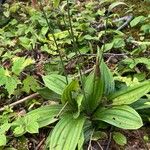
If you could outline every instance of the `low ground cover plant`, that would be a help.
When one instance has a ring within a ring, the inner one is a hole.
[[[85,2],[85,8],[81,3],[77,6],[75,2],[64,1],[60,2],[56,0],[49,3],[50,7],[44,6],[44,2],[36,5],[40,6],[34,9],[21,3],[16,3],[13,5],[4,4],[4,9],[0,31],[0,54],[1,58],[0,75],[0,98],[4,101],[8,98],[13,100],[33,92],[40,97],[39,100],[34,100],[24,107],[29,107],[29,112],[19,115],[11,110],[9,107],[5,107],[3,113],[0,117],[0,146],[4,149],[8,147],[13,138],[19,139],[29,134],[34,135],[41,133],[41,129],[46,128],[47,135],[44,149],[57,150],[74,150],[91,149],[91,140],[108,139],[107,131],[112,132],[113,140],[120,145],[125,145],[128,141],[119,129],[136,130],[142,127],[149,119],[150,112],[149,97],[150,88],[149,71],[150,66],[149,59],[141,55],[146,55],[149,48],[148,34],[149,32],[149,16],[138,16],[128,22],[131,27],[140,29],[139,39],[134,35],[130,37],[130,33],[124,33],[121,31],[126,25],[122,27],[122,20],[115,17],[121,15],[114,11],[119,6],[127,8],[126,13],[131,12],[131,8],[124,2],[117,1]],[[50,100],[51,103],[37,108],[41,101],[44,103],[43,99]],[[87,66],[93,66],[85,74],[84,69],[89,69]],[[132,18],[132,15],[123,18]],[[110,54],[111,56],[107,59]]]

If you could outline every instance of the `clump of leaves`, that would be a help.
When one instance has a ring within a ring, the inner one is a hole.
[[[86,141],[89,141],[95,131],[100,131],[99,126],[101,126],[104,122],[106,126],[111,125],[123,129],[139,129],[143,124],[141,117],[131,106],[142,99],[139,99],[150,91],[150,80],[146,81],[121,89],[116,90],[112,74],[100,56],[98,55],[95,67],[93,72],[83,79],[81,75],[81,79],[75,78],[71,78],[56,74],[51,74],[43,77],[44,84],[51,92],[53,96],[57,97],[58,103],[42,107],[29,112],[23,117],[17,119],[12,123],[5,122],[0,129],[1,145],[5,145],[7,141],[6,137],[6,133],[10,128],[13,132],[14,136],[18,137],[28,132],[32,134],[39,132],[39,128],[52,124],[54,128],[50,133],[47,139],[46,148],[52,150],[69,150],[82,149]],[[31,26],[26,32],[26,25],[24,29],[18,33],[19,37],[18,41],[20,46],[31,51],[35,47],[35,43],[38,41],[44,43],[43,49],[48,50],[48,43],[54,51],[56,49],[51,34],[48,34],[49,42],[45,37],[48,32],[48,28],[46,23],[42,16],[41,12],[39,12],[32,10],[28,10],[29,15],[31,15],[31,21],[33,23],[38,22],[42,27],[40,36],[34,33],[34,36],[28,37],[34,31]],[[15,65],[13,63],[12,72],[17,77],[23,69],[28,65],[24,58],[14,59]],[[113,39],[113,43],[108,43],[106,51],[115,48],[125,47],[125,43],[123,39],[119,37]],[[57,40],[64,40],[65,38],[67,44],[71,44],[70,38],[68,41],[69,33],[66,31],[55,30],[54,34]],[[23,90],[27,92],[31,90],[35,91],[35,86],[29,84],[33,78],[27,75],[27,79],[23,80],[24,84]],[[123,135],[114,132],[113,139],[121,145],[126,144],[126,140]],[[97,37],[93,38],[88,35],[86,35],[78,41],[85,43],[83,39],[98,41]],[[125,3],[115,3],[108,8],[110,10],[119,5]],[[1,71],[4,76],[9,76],[6,70],[2,68]],[[94,33],[94,29],[88,28],[90,33]],[[17,21],[13,20],[10,24],[15,25]],[[5,83],[0,83],[8,90]],[[23,24],[18,24],[19,29]],[[64,42],[59,41],[60,46]],[[82,25],[79,30],[83,31]],[[104,12],[98,12],[104,15],[105,9]],[[8,91],[11,96],[13,90],[10,92]],[[55,3],[56,7],[59,4]],[[84,25],[90,26],[85,23]],[[4,32],[2,29],[1,34]],[[78,35],[78,32],[74,33]],[[116,33],[120,35],[120,32]],[[32,16],[33,12],[34,16]],[[101,37],[100,33],[99,37]]]
[[[97,125],[99,125],[103,122],[119,128],[126,129],[139,129],[143,124],[140,115],[129,105],[139,100],[143,96],[150,91],[150,81],[145,81],[129,87],[116,91],[112,74],[104,62],[97,59],[97,62],[94,71],[87,76],[82,87],[80,86],[78,78],[69,78],[67,83],[65,76],[54,74],[43,76],[43,80],[47,88],[54,92],[61,97],[59,100],[59,104],[48,106],[44,106],[29,112],[24,117],[20,118],[13,123],[12,124],[12,128],[15,135],[21,135],[27,132],[32,133],[38,133],[38,129],[47,125],[55,123],[54,129],[50,133],[47,139],[47,149],[66,150],[74,150],[78,147],[80,150],[83,146],[84,142],[89,140],[94,131],[98,131],[99,129]],[[118,141],[118,134],[119,133],[114,133],[114,139],[122,145],[126,143],[124,136],[122,141]],[[90,128],[86,129],[87,124]],[[122,135],[119,135],[122,139]]]

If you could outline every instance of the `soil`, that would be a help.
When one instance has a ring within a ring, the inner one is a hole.
[[[147,138],[147,140],[144,139],[144,135],[145,136],[149,137],[148,136],[150,132],[147,128],[142,128],[142,129],[131,131],[119,131],[121,132],[126,136],[127,140],[127,145],[123,146],[120,146],[115,143],[112,138],[112,137],[106,140],[103,140],[95,142],[92,143],[93,150],[150,150],[150,142]]]

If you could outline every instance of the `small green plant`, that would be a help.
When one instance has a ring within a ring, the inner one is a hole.
[[[113,78],[111,73],[106,65],[103,61],[99,63],[98,58],[94,71],[86,77],[82,86],[79,84],[79,80],[76,78],[68,78],[68,82],[67,84],[65,76],[54,74],[43,76],[43,80],[45,84],[45,86],[57,94],[60,98],[57,104],[49,106],[44,106],[29,112],[24,117],[20,118],[11,125],[15,135],[19,135],[23,134],[27,132],[32,133],[38,133],[38,128],[46,126],[55,122],[55,127],[50,133],[47,139],[47,148],[51,150],[75,150],[78,146],[78,150],[83,148],[84,141],[89,141],[91,137],[94,132],[99,130],[98,126],[101,127],[102,121],[113,126],[124,129],[138,129],[143,125],[142,120],[139,114],[129,105],[138,100],[143,96],[150,91],[150,80],[116,91],[115,88]],[[126,144],[126,139],[120,133],[118,141],[118,133],[114,133],[114,140],[121,144]],[[86,129],[87,125],[91,128]]]
[[[0,68],[0,85],[3,91],[7,90],[9,97],[13,95],[21,86],[21,91],[26,93],[37,92],[46,99],[52,99],[55,104],[40,107],[27,113],[22,117],[15,116],[14,114],[9,116],[1,115],[0,126],[0,146],[5,146],[8,140],[7,135],[7,130],[11,130],[15,137],[19,137],[26,133],[34,134],[39,133],[39,129],[50,125],[54,128],[49,130],[50,133],[46,141],[46,149],[55,150],[73,150],[77,149],[82,150],[87,142],[95,139],[108,137],[101,129],[106,129],[109,127],[125,129],[138,129],[143,125],[142,118],[146,114],[147,119],[150,111],[147,111],[150,107],[149,102],[145,97],[149,98],[150,86],[150,80],[139,82],[137,78],[133,81],[127,77],[121,77],[119,74],[115,79],[102,58],[103,52],[112,52],[113,50],[126,51],[127,42],[142,45],[149,45],[149,41],[143,42],[136,41],[132,38],[125,40],[126,37],[124,33],[115,29],[107,29],[107,23],[118,25],[110,18],[115,18],[115,14],[110,13],[117,6],[126,4],[122,2],[114,2],[105,0],[100,3],[111,2],[107,10],[105,7],[101,10],[97,9],[97,3],[90,2],[82,12],[78,11],[77,7],[71,4],[71,12],[68,6],[70,6],[69,2],[63,1],[60,7],[61,12],[44,7],[43,12],[35,10],[18,3],[11,7],[6,4],[6,9],[3,14],[9,21],[8,25],[4,27],[5,21],[0,30],[0,42],[2,46],[0,54],[2,58],[2,65],[6,60],[11,62],[9,67],[5,66]],[[42,76],[45,87],[39,90],[39,85],[33,75],[26,74],[26,78],[22,78],[21,75],[25,69],[31,65],[35,64],[36,59],[29,57],[31,53],[38,49],[47,54],[58,55],[63,69],[61,73],[57,69],[57,75],[49,71],[48,75]],[[79,72],[79,77],[70,76],[65,72],[64,59],[63,55],[67,54],[78,57],[81,53],[85,54],[90,51],[95,53],[95,45],[102,48],[98,50],[96,58],[96,63],[92,72],[87,76],[82,75],[80,65],[75,65]],[[140,16],[130,22],[131,27],[137,27],[145,21],[146,24],[141,26],[141,30],[145,36],[149,33],[148,17]],[[149,59],[141,57],[133,60],[128,58],[122,62],[129,65],[130,69],[132,69],[141,63],[146,65],[149,70]],[[124,135],[119,132],[112,132],[113,140],[120,145],[124,145],[128,142]],[[126,83],[122,88],[118,88],[115,84],[115,80]],[[53,2],[55,9],[59,4],[60,0],[54,0]],[[97,27],[102,20],[102,31],[99,31]],[[20,21],[16,14],[19,11],[22,16]],[[21,53],[27,52],[27,56],[18,56]],[[107,40],[106,35],[111,35]],[[147,113],[142,113],[145,108]],[[132,54],[137,52],[136,48]],[[67,25],[65,20],[69,20]],[[111,14],[106,15],[107,11]],[[70,29],[66,29],[69,25]],[[13,14],[13,20],[11,14]]]

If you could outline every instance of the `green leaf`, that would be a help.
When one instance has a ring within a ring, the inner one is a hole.
[[[77,147],[78,150],[83,150],[84,140],[84,133],[82,132],[79,139]]]
[[[31,40],[29,38],[25,37],[20,37],[19,40],[19,44],[25,48],[25,49],[30,50],[32,49]]]
[[[42,77],[46,87],[47,87],[51,90],[58,94],[62,95],[63,91],[67,85],[66,78],[63,76],[56,74],[52,74],[50,75],[44,76]]]
[[[38,121],[39,115],[37,114],[32,115],[34,114],[30,115],[28,115],[24,117],[24,121],[25,131],[31,133],[38,133],[39,126]]]
[[[69,82],[71,83],[67,85],[63,92],[61,101],[63,105],[64,104],[67,102],[72,106],[74,107],[76,105],[76,101],[74,99],[72,94],[74,94],[72,93],[80,89],[79,85],[78,80],[72,80],[72,82]]]
[[[139,17],[135,17],[130,23],[131,27],[133,27],[142,22],[147,18],[143,16],[137,16]]]
[[[25,60],[25,57],[15,57],[13,60],[13,64],[12,68],[13,74],[14,72],[17,76],[18,75],[22,72],[24,68],[34,63],[35,61],[30,58],[26,58]]]
[[[14,77],[12,76],[10,77],[6,77],[5,80],[5,84],[4,82],[5,86],[5,89],[8,91],[9,95],[9,96],[14,93],[15,89],[16,89],[18,84],[20,84],[20,81],[16,78],[18,77]]]
[[[140,110],[144,109],[145,110],[150,108],[150,99],[139,99],[139,100],[131,104],[131,107],[135,109],[136,110]]]
[[[38,133],[39,131],[39,125],[36,121],[32,121],[29,123],[28,124],[26,127],[26,131],[30,133]]]
[[[82,107],[82,102],[84,97],[83,94],[78,94],[77,98],[75,99],[76,101],[77,108],[77,112],[74,113],[74,118],[75,118],[79,117]],[[75,107],[75,106],[74,105],[74,107]]]
[[[93,129],[92,122],[88,120],[86,120],[83,128],[84,136],[84,142],[86,143],[90,141],[88,140],[90,140],[93,133]]]
[[[91,73],[87,78],[84,86],[85,98],[83,101],[83,106],[87,111],[91,113],[94,109],[95,110],[101,100],[103,92],[103,82],[101,78],[101,76],[98,72],[98,74],[94,73]]]
[[[118,6],[120,5],[124,5],[127,6],[127,4],[123,2],[115,2],[111,4],[108,9],[109,12],[113,10],[111,9],[113,9]]]
[[[4,134],[0,134],[0,146],[5,146],[7,141],[6,140],[6,136]]]
[[[36,91],[45,99],[49,99],[48,100],[52,99],[55,100],[59,100],[61,98],[60,95],[57,94],[50,90],[49,88],[46,87],[42,88],[41,88]]]
[[[44,106],[29,112],[28,114],[27,112],[27,116],[32,116],[37,115],[39,116],[37,120],[37,121],[39,125],[39,127],[43,127],[48,125],[58,120],[58,118],[56,118],[56,117],[61,110],[63,106],[61,105],[53,105],[49,106]],[[64,108],[66,109],[63,109],[62,113],[69,110],[67,109],[69,108]]]
[[[0,134],[4,134],[7,130],[8,131],[11,126],[11,124],[9,123],[5,123],[1,125],[0,128]]]
[[[118,91],[108,97],[108,99],[112,100],[113,104],[112,102],[112,105],[117,105],[130,104],[136,101],[142,97],[143,96],[150,91],[150,80],[147,81],[143,82],[142,82],[133,86],[125,88],[125,89]]]
[[[22,90],[26,92],[27,93],[31,92],[29,91],[31,90],[35,92],[36,92],[36,91],[39,87],[39,85],[36,80],[33,76],[29,76],[29,74],[23,81],[23,86]]]
[[[92,141],[97,141],[101,139],[102,140],[103,139],[107,139],[108,138],[106,133],[101,131],[98,131],[94,132],[92,137]]]
[[[54,4],[54,8],[57,8],[59,6],[60,0],[53,0]]]
[[[113,138],[116,143],[122,146],[125,146],[123,145],[127,144],[127,139],[122,133],[118,132],[113,132]]]
[[[149,34],[150,32],[150,24],[146,24],[142,25],[142,26],[140,30],[144,32],[145,34]]]
[[[62,117],[62,118],[57,124],[53,130],[50,137],[49,142],[49,149],[52,150],[52,149],[59,150],[75,150],[80,139],[82,132],[83,127],[85,120],[86,119],[82,116],[78,117],[77,119],[73,118],[74,117],[70,114],[68,114]]]
[[[94,115],[94,120],[100,120],[108,123],[119,128],[126,129],[137,129],[141,127],[143,125],[142,120],[138,113],[132,108],[128,106],[124,105],[125,106],[115,106],[111,108],[99,108]]]
[[[104,93],[107,95],[114,92],[115,86],[115,85],[114,81],[113,76],[109,69],[103,60],[102,61],[100,67],[102,79],[104,83]]]
[[[0,86],[4,86],[7,91],[10,97],[11,93],[12,95],[14,91],[17,87],[17,86],[20,82],[16,76],[10,76],[9,72],[6,68],[6,70],[2,67],[0,67]]]
[[[15,136],[20,136],[24,134],[25,132],[25,130],[21,124],[20,126],[16,127],[13,132]]]
[[[4,11],[3,13],[5,17],[6,15],[7,19],[10,15],[10,11]]]
[[[49,28],[47,27],[42,27],[41,32],[41,34],[45,36],[48,31]]]
[[[123,48],[125,46],[125,42],[123,38],[117,38],[115,37],[112,42],[113,43],[113,47],[116,48]]]
[[[18,11],[19,7],[19,3],[16,3],[11,6],[10,7],[9,11],[12,13],[16,13]]]
[[[114,45],[114,43],[112,41],[111,43],[107,43],[104,45],[103,45],[101,49],[105,51],[103,52],[106,52],[112,49]]]
[[[128,58],[122,61],[123,63],[127,65],[132,69],[137,65],[140,64],[145,64],[148,70],[149,68],[150,70],[150,59],[149,58],[141,57],[139,58],[133,58],[135,59]]]

